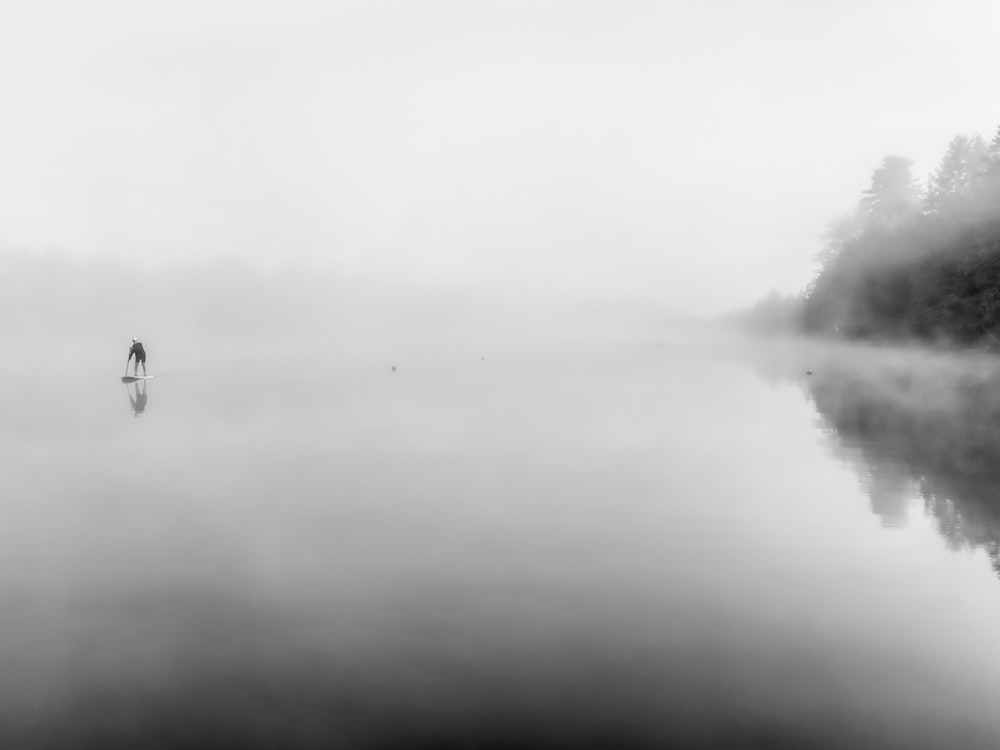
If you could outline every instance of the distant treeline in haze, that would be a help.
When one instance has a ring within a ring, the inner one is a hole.
[[[229,336],[302,326],[319,313],[327,314],[329,294],[320,280],[298,269],[288,269],[264,276],[238,260],[222,260],[152,269],[112,258],[76,258],[55,251],[43,253],[0,253],[0,335],[11,337],[19,334],[52,336],[103,337],[122,326],[129,331],[166,328]]]
[[[6,341],[103,341],[140,336],[150,345],[168,335],[184,342],[207,341],[309,340],[301,350],[307,354],[312,346],[335,346],[355,342],[446,340],[463,346],[480,347],[489,341],[560,335],[569,330],[590,332],[610,323],[612,329],[664,323],[656,308],[595,303],[589,306],[572,300],[534,297],[495,287],[352,276],[332,267],[290,263],[270,269],[236,257],[167,262],[151,265],[111,256],[73,256],[61,251],[0,251],[0,339]]]
[[[853,211],[830,222],[823,236],[823,247],[816,256],[819,271],[801,295],[786,296],[774,293],[733,317],[740,323],[758,331],[792,331],[860,339],[903,339],[1000,346],[1000,128],[989,144],[978,136],[958,135],[951,141],[936,170],[922,187],[911,173],[912,161],[899,156],[885,156]]]

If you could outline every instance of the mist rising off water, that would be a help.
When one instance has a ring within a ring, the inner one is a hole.
[[[452,297],[385,294],[328,299],[327,312],[225,331],[219,317],[175,323],[163,313],[122,323],[119,337],[88,323],[83,336],[27,335],[4,362],[0,439],[6,460],[0,586],[6,622],[0,638],[0,728],[12,745],[273,747],[731,744],[764,747],[775,738],[817,746],[875,742],[909,748],[960,736],[970,745],[998,735],[989,700],[999,680],[982,655],[996,647],[997,583],[984,559],[954,557],[935,534],[884,529],[875,517],[852,469],[830,453],[830,434],[814,410],[840,426],[855,400],[848,388],[834,409],[828,390],[851,380],[824,374],[811,395],[800,377],[761,380],[731,344],[693,346],[656,327],[588,322],[586,314]],[[135,414],[136,387],[119,382],[130,336],[142,336],[150,356],[143,411]]]

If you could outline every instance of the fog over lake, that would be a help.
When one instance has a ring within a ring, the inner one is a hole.
[[[650,0],[173,0],[169,3],[45,0],[0,8],[0,750],[304,750],[565,748],[919,750],[1000,748],[1000,100],[995,95],[1000,5],[994,0],[836,2]]]
[[[153,318],[111,340],[84,320],[71,337],[52,325],[8,338],[0,396],[4,483],[0,553],[0,739],[5,747],[880,747],[996,747],[1000,739],[995,697],[1000,689],[997,476],[1000,365],[984,357],[750,341],[641,315],[596,325],[595,314],[443,296],[383,291],[342,303],[341,316],[303,317],[236,336]],[[128,339],[143,333],[152,381],[121,383]]]

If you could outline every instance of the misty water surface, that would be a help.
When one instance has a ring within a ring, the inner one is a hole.
[[[498,747],[503,746],[996,747],[1000,737],[994,699],[1000,689],[1000,583],[994,570],[1000,536],[997,366],[990,359],[873,355],[775,346],[766,351],[735,344],[683,347],[660,341],[541,337],[480,347],[443,334],[430,344],[399,339],[384,347],[267,340],[185,349],[168,341],[146,341],[154,379],[141,388],[120,383],[126,343],[69,345],[58,368],[26,344],[3,359],[0,436],[4,470],[0,551],[0,739],[5,747]]]

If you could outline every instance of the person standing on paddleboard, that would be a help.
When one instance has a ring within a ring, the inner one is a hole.
[[[134,375],[137,376],[139,364],[142,363],[143,372],[143,376],[146,376],[146,354],[142,343],[137,338],[133,338],[129,351],[129,355],[126,366],[126,373],[128,364],[135,356]]]

